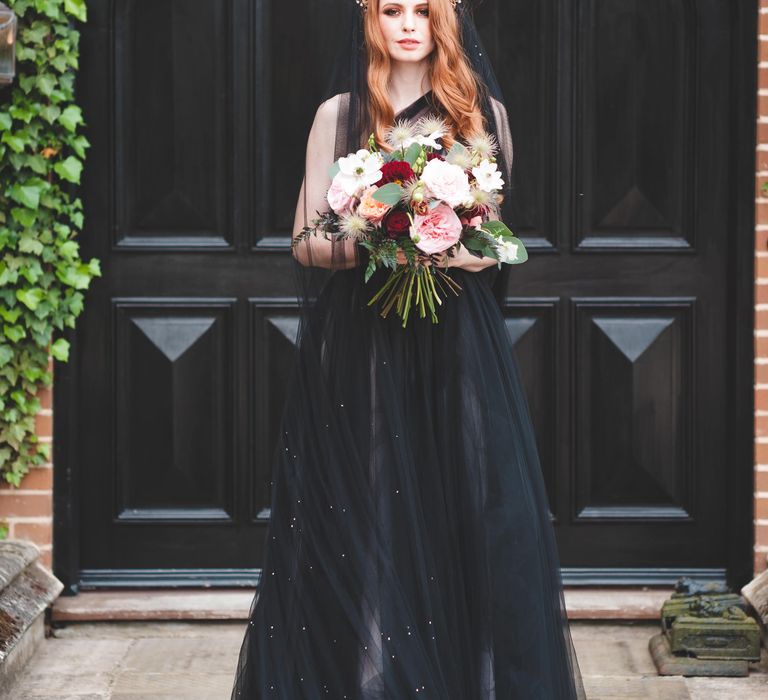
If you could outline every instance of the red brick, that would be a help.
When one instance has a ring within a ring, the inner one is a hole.
[[[768,546],[768,525],[755,525],[755,544],[758,545]]]
[[[16,516],[21,517],[38,517],[51,516],[52,512],[52,494],[47,494],[21,495],[17,494],[12,491],[2,491],[0,494],[0,519]]]
[[[768,143],[768,124],[761,122],[757,123],[757,138],[758,144],[764,144]],[[768,88],[768,76],[766,76],[765,84],[761,84],[761,87]],[[768,73],[767,71],[761,70],[760,74],[761,76],[761,83],[763,82],[762,79],[764,74]]]
[[[39,399],[42,408],[51,409],[52,407],[52,387],[50,388],[43,388],[39,389],[37,393],[37,398]]]
[[[755,364],[753,372],[754,382],[762,384],[768,383],[768,364]]]
[[[764,497],[760,498],[755,498],[755,518],[762,519],[768,519],[768,497]]]
[[[761,443],[755,445],[755,459],[756,463],[761,464],[768,464],[768,444]]]
[[[20,539],[29,540],[38,545],[48,545],[52,543],[52,523],[14,523],[14,537]]]
[[[768,472],[756,471],[754,480],[755,486],[756,491],[764,492],[768,492]]]
[[[762,252],[768,251],[768,231],[763,230],[761,231],[755,231],[755,250]]]
[[[35,431],[38,436],[43,437],[52,437],[52,415],[43,415],[38,413],[35,417]]]
[[[47,550],[42,552],[41,552],[39,561],[47,568],[52,571],[52,550]]]
[[[754,552],[754,568],[753,573],[755,576],[761,573],[767,569],[768,565],[766,561],[766,556],[767,556],[765,552]]]
[[[768,436],[768,416],[755,416],[755,426],[754,431],[756,436],[761,437]],[[760,367],[767,367],[762,365],[757,366]]]
[[[51,491],[53,482],[53,473],[51,468],[40,467],[31,469],[28,473],[22,480],[20,488],[28,490],[36,490]],[[0,483],[0,491],[8,491],[15,489],[6,482]]]

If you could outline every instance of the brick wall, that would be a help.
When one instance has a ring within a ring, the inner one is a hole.
[[[9,537],[31,540],[41,548],[41,560],[48,568],[52,568],[52,524],[53,502],[52,497],[53,475],[51,462],[30,471],[23,480],[19,489],[13,488],[4,482],[0,486],[0,523],[8,524]],[[52,443],[52,389],[44,390],[39,394],[41,409],[36,419],[37,434],[41,442]],[[53,372],[52,359],[49,363],[49,371]]]
[[[768,181],[768,0],[760,0],[759,37],[759,65],[756,172],[755,294],[755,446],[755,551],[754,566],[755,574],[767,569],[768,549],[768,197],[762,193],[762,185]]]

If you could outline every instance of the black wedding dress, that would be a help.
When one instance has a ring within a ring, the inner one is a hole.
[[[440,307],[438,325],[413,313],[405,330],[395,313],[383,320],[367,302],[389,273],[379,270],[366,285],[362,266],[332,272],[300,331],[295,371],[288,393],[274,466],[272,508],[261,581],[242,645],[232,699],[339,700],[568,700],[585,697],[564,608],[557,550],[529,412],[504,320],[491,288],[497,267],[473,273],[455,267],[446,270],[463,288]],[[424,97],[399,116],[417,119],[425,108]]]

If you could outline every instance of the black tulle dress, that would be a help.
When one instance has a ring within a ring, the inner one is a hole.
[[[558,555],[528,406],[504,320],[492,290],[495,266],[481,272],[447,269],[463,289],[442,304],[439,324],[412,315],[405,330],[394,313],[384,320],[366,303],[388,273],[380,270],[366,285],[362,266],[332,273],[322,290],[300,334],[295,371],[283,416],[273,475],[272,509],[262,576],[241,650],[232,700],[269,698],[355,700],[563,700],[584,697],[563,602]]]

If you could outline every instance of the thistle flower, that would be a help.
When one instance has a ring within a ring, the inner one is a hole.
[[[345,238],[352,238],[356,240],[365,239],[370,229],[370,224],[366,218],[356,213],[344,213],[339,218],[339,229]]]
[[[453,148],[449,152],[446,157],[446,161],[461,168],[463,170],[468,170],[473,167],[472,157],[469,151],[465,147],[461,146],[457,147],[456,143]]]
[[[424,136],[429,136],[437,138],[446,134],[448,129],[445,120],[434,115],[429,115],[431,116],[423,117],[416,123],[416,129],[418,134]]]
[[[483,132],[481,134],[470,137],[467,141],[471,150],[478,155],[480,159],[491,159],[498,150],[498,144],[494,135]]]
[[[397,120],[395,124],[388,128],[385,134],[385,141],[392,149],[402,149],[408,141],[412,141],[415,135],[413,127],[406,120]]]

